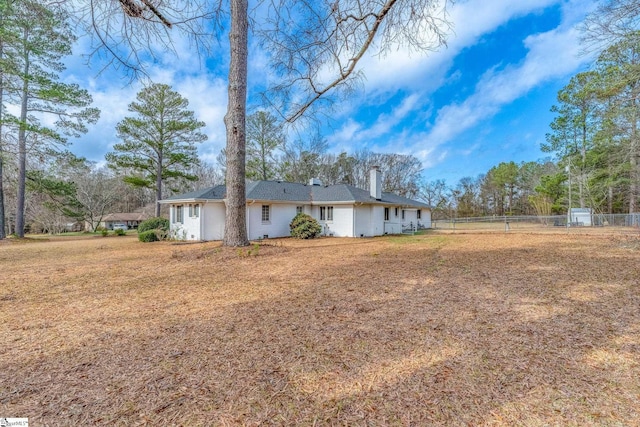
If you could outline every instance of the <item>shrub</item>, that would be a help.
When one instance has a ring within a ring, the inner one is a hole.
[[[106,237],[108,234],[108,230],[103,228],[100,232],[103,237]]]
[[[126,232],[122,229],[117,229],[113,231],[116,236],[122,236],[126,235]]]
[[[138,233],[145,232],[149,230],[161,230],[165,232],[165,233],[169,231],[170,224],[168,219],[164,218],[157,217],[151,218],[140,223],[138,227]]]
[[[315,219],[308,215],[303,213],[300,213],[295,216],[290,224],[291,236],[302,239],[309,239],[314,238],[320,235],[322,231],[322,227],[320,225]]]
[[[144,242],[152,242],[157,241],[159,240],[156,231],[156,230],[151,229],[153,230],[142,231],[144,232],[139,232],[138,237],[139,241]]]

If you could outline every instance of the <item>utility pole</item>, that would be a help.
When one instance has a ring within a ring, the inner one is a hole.
[[[569,228],[571,223],[571,216],[572,196],[571,175],[571,160],[569,157],[569,163],[566,167],[565,169],[568,175],[568,187],[569,185],[568,192],[568,202],[567,223],[567,228]]]

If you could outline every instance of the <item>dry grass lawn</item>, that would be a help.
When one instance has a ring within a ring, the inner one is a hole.
[[[505,425],[640,425],[640,236],[636,234],[459,234],[429,233],[423,236],[364,239],[277,240],[259,247],[258,253],[219,248],[219,243],[176,244],[164,243],[141,244],[133,237],[98,237],[0,242],[0,416],[28,417],[31,425],[185,425]]]

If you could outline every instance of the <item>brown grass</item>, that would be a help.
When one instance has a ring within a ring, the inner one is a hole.
[[[28,417],[32,425],[523,425],[640,425],[640,246],[637,235],[577,234],[428,234],[423,236],[364,239],[279,240],[251,252],[220,248],[218,243],[180,245],[168,243],[141,244],[132,237],[87,238],[0,243],[0,416]]]

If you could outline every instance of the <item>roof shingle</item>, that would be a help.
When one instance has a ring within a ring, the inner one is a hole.
[[[314,203],[337,202],[346,202],[376,204],[392,204],[420,208],[430,208],[427,204],[391,193],[383,192],[381,201],[373,198],[368,191],[346,184],[339,184],[326,186],[316,185],[310,185],[280,181],[253,181],[246,184],[246,199],[251,200]],[[226,197],[226,186],[219,185],[214,187],[169,197],[163,201],[222,200]]]

